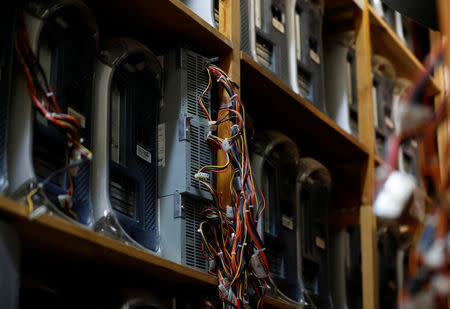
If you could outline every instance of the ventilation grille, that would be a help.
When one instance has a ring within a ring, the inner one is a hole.
[[[198,231],[200,224],[203,220],[202,213],[203,209],[208,206],[205,201],[191,196],[183,196],[183,203],[186,222],[185,229],[185,252],[186,256],[185,260],[185,264],[203,271],[208,272],[208,263],[202,252],[202,241],[200,233]]]
[[[216,27],[219,28],[220,15],[219,14],[219,0],[215,0],[214,3],[214,18]]]
[[[77,175],[74,179],[73,203],[75,211],[79,210],[85,214],[85,217],[79,215],[79,221],[84,224],[88,224],[90,219],[89,215],[90,213],[90,202],[89,198],[90,192],[89,193],[90,187],[90,164],[85,164],[79,168]]]
[[[199,189],[203,191],[210,192],[208,188],[204,185],[199,182],[194,176],[200,168],[213,163],[213,157],[211,149],[208,142],[206,140],[207,130],[205,126],[199,125],[191,124],[190,141],[190,178],[191,186],[196,189]],[[209,180],[207,182],[210,186],[214,186],[214,180],[212,177],[211,172],[208,172],[209,176]]]
[[[208,86],[209,80],[205,65],[209,61],[204,57],[189,51],[186,54],[187,58],[186,60],[187,74],[187,110],[188,116],[196,116],[201,118],[206,119],[205,113],[201,107],[198,102],[198,98],[206,88]],[[203,96],[203,100],[205,107],[210,114],[211,110],[210,106],[211,102],[210,91]]]
[[[240,3],[241,28],[241,49],[245,52],[250,55],[251,54],[250,49],[250,31],[254,31],[254,29],[249,29],[249,12],[248,5],[249,7],[248,1],[250,0],[241,0]]]
[[[132,218],[134,218],[135,213],[136,197],[136,190],[134,182],[126,178],[121,177],[117,175],[112,174],[110,184],[110,196],[112,208],[115,210]]]
[[[271,70],[273,70],[273,45],[263,40],[259,37],[257,37],[256,48],[257,61],[266,67]]]
[[[270,271],[273,274],[279,277],[283,277],[282,274],[282,259],[281,254],[278,253],[274,250],[270,248],[266,248],[265,254],[269,265]]]

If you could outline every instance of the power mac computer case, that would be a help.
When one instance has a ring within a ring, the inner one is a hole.
[[[159,61],[149,49],[137,41],[126,38],[115,38],[104,42],[95,69],[94,115],[95,127],[93,149],[94,153],[92,179],[92,198],[94,209],[95,230],[101,233],[134,245],[153,251],[158,251],[157,165],[156,158],[158,105],[161,98],[162,71]]]
[[[80,135],[84,140],[83,146],[91,148],[91,98],[93,65],[97,51],[97,28],[94,17],[88,7],[80,1],[73,0],[28,2],[25,11],[24,20],[29,36],[32,51],[36,55],[63,113],[69,114],[77,119],[81,127]],[[68,161],[75,160],[78,153],[71,147],[65,134],[55,125],[49,122],[33,104],[29,92],[25,75],[16,60],[10,109],[8,148],[9,192],[14,198],[22,199],[38,184],[54,172],[66,166]],[[92,212],[90,198],[90,172],[91,166],[89,163],[57,175],[43,187],[43,193],[32,197],[41,199],[36,204],[45,205],[66,218],[75,219],[75,215],[69,216],[67,209],[63,212],[63,204],[61,197],[68,197],[67,193],[70,189],[70,172],[73,180],[73,194],[69,203],[78,220],[73,220],[89,226],[92,220]]]

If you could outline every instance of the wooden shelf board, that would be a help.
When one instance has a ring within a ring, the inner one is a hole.
[[[264,305],[263,307],[267,309],[277,309],[275,308],[282,309],[295,309],[302,308],[301,306],[289,303],[269,296],[266,296],[264,299]]]
[[[395,68],[397,76],[410,79],[414,79],[418,73],[424,71],[424,67],[416,57],[405,45],[398,37],[388,24],[379,16],[378,16],[373,7],[369,4],[370,26],[370,31],[372,47],[374,53],[384,56],[392,62]],[[432,96],[439,93],[440,89],[432,77],[425,90],[425,94],[428,96]]]
[[[0,195],[0,215],[16,226],[20,233],[23,247],[28,248],[27,252],[31,252],[35,255],[39,255],[41,250],[51,252],[51,256],[57,259],[73,259],[85,263],[98,263],[111,265],[111,269],[129,270],[147,277],[157,279],[166,283],[181,285],[213,286],[217,284],[217,280],[215,276],[169,261],[158,256],[104,236],[80,226],[76,225],[54,215],[45,214],[35,220],[28,220],[28,210],[26,206],[10,199]]]
[[[298,95],[245,53],[241,51],[241,75],[242,97],[247,111],[254,121],[257,130],[272,129],[278,130],[290,137],[297,143],[301,156],[308,156],[317,159],[330,169],[333,179],[332,208],[352,208],[361,206],[361,177],[367,165],[368,151],[357,139],[343,130],[333,121],[309,102]]]
[[[186,6],[180,0],[147,1],[149,0],[84,0],[93,9],[100,27],[100,34],[102,37],[113,36],[132,36],[146,44],[157,54],[179,44],[186,44],[191,49],[207,56],[221,56],[225,55],[231,51],[233,47],[232,43],[228,38],[197,15]]]

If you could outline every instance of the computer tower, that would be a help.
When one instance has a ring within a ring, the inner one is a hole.
[[[335,37],[326,39],[324,51],[325,55],[325,89],[327,89],[325,96],[326,107],[328,116],[332,119],[344,130],[348,133],[358,137],[358,106],[357,87],[356,64],[354,45],[354,32],[346,32]]]
[[[270,275],[281,292],[296,301],[302,301],[302,289],[300,285],[299,268],[297,256],[297,251],[299,244],[298,236],[300,227],[298,208],[295,202],[297,167],[299,159],[299,154],[296,144],[285,135],[277,131],[267,131],[257,134],[251,147],[251,161],[256,183],[260,186],[266,202],[264,212],[258,223],[258,232],[264,243],[266,256],[269,264]]]
[[[5,194],[8,186],[7,159],[7,126],[8,112],[11,96],[11,86],[13,62],[16,15],[16,11],[12,5],[11,6],[7,6],[2,8],[0,15],[3,21],[2,25],[0,27],[0,110],[0,193]]]
[[[92,214],[90,198],[90,163],[54,175],[55,171],[67,166],[71,162],[79,161],[79,154],[71,144],[66,134],[46,118],[38,108],[34,108],[24,72],[16,60],[12,85],[12,96],[9,113],[8,148],[9,193],[14,197],[22,200],[39,183],[48,177],[53,176],[33,198],[40,197],[40,201],[35,201],[37,206],[45,205],[55,212],[69,219],[87,225],[91,223]],[[33,1],[27,3],[23,19],[24,27],[29,34],[30,49],[36,56],[40,66],[53,91],[48,93],[38,92],[37,97],[44,102],[43,96],[54,97],[60,106],[62,114],[68,114],[78,120],[80,136],[85,147],[91,148],[91,98],[93,65],[97,51],[97,40],[98,34],[95,19],[88,7],[82,1],[63,0],[61,1]]]
[[[381,156],[384,155],[387,139],[395,130],[394,122],[392,116],[392,112],[394,100],[395,76],[395,72],[392,63],[384,57],[377,55],[373,55],[372,60],[372,92],[374,125],[375,127],[375,140],[376,146],[375,150],[377,154]]]
[[[322,9],[318,2],[310,0],[286,0],[288,6],[287,11],[287,26],[289,58],[289,73],[290,85],[293,90],[301,96],[307,99],[316,107],[325,113],[323,70],[322,22],[323,18]]]
[[[242,0],[240,3],[241,29],[241,49],[254,59],[272,72],[272,73],[286,84],[289,85],[289,67],[287,37],[286,20],[286,0]]]
[[[218,27],[218,23],[216,21],[215,12],[217,7],[215,3],[219,4],[214,0],[182,0],[183,3],[187,6],[194,12],[203,19],[209,24],[213,27],[217,28]]]
[[[331,291],[333,303],[333,308],[338,309],[345,309],[349,308],[356,309],[362,308],[361,252],[361,248],[360,227],[352,227],[333,231],[330,231],[330,253],[331,287]]]
[[[328,229],[327,219],[328,215],[328,205],[330,197],[331,187],[331,176],[327,168],[317,161],[311,158],[302,158],[299,162],[299,170],[297,178],[296,191],[296,201],[299,212],[299,220],[300,230],[298,234],[300,238],[301,248],[298,252],[297,259],[301,265],[301,275],[303,290],[313,302],[317,308],[332,308],[332,303],[330,295],[329,278],[329,252]]]
[[[202,242],[201,235],[197,231],[203,219],[202,212],[204,208],[212,204],[212,197],[208,188],[197,180],[195,176],[202,167],[215,164],[216,160],[215,152],[207,141],[207,135],[210,130],[208,121],[205,113],[198,102],[198,98],[208,86],[209,79],[206,67],[210,60],[185,48],[178,48],[168,51],[164,56],[165,95],[160,109],[158,133],[159,137],[158,160],[158,173],[161,231],[161,253],[164,258],[208,272],[209,266],[202,253]],[[207,92],[203,97],[203,101],[207,110],[211,115],[217,113],[216,106],[212,103],[211,93]],[[206,181],[211,187],[215,188],[215,176],[210,171]]]
[[[160,63],[149,49],[137,41],[127,38],[116,38],[104,41],[95,67],[94,94],[94,118],[95,128],[93,136],[93,147],[94,157],[92,163],[92,198],[94,210],[95,230],[122,241],[154,251],[158,250],[157,168],[157,127],[158,107],[161,97],[162,72]]]

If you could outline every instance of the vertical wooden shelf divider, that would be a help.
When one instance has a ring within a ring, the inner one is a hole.
[[[231,40],[233,44],[233,48],[227,56],[221,58],[220,63],[221,68],[226,71],[236,84],[240,85],[240,13],[240,0],[219,0],[219,14],[220,18],[219,25],[219,31],[224,34],[227,38]],[[218,174],[217,179],[217,184],[218,192],[222,192],[222,200],[225,206],[231,203],[231,192],[229,192],[229,185],[231,180],[232,174],[231,168],[228,168],[227,172]],[[225,137],[230,136],[232,123],[228,121],[219,126],[218,131],[218,137]],[[221,151],[218,151],[218,165],[222,165],[226,163],[225,157]],[[221,94],[222,104],[227,104],[228,98],[224,90]]]
[[[378,276],[378,258],[376,232],[376,219],[372,207],[374,192],[374,170],[375,166],[374,145],[374,128],[373,121],[372,88],[371,53],[370,22],[369,17],[368,1],[364,0],[364,9],[355,8],[355,27],[356,37],[355,46],[358,88],[358,127],[360,142],[368,149],[369,157],[367,164],[366,172],[361,178],[362,190],[360,216],[361,236],[363,299],[363,309],[376,309],[379,307]]]

